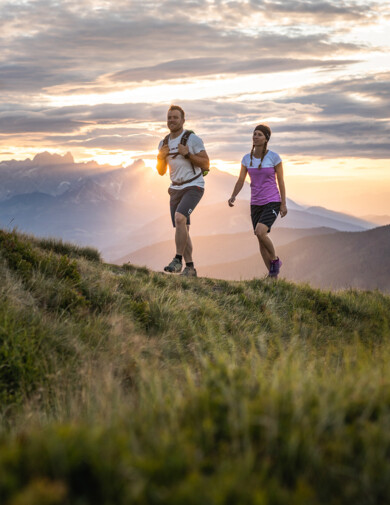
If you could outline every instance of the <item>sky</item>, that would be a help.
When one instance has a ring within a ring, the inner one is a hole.
[[[141,1],[105,0],[0,0],[0,160],[27,159],[42,151],[63,154],[70,151],[78,162],[94,160],[100,163],[128,166],[136,159],[143,159],[147,166],[154,166],[158,142],[166,133],[166,112],[170,104],[179,104],[186,112],[186,125],[202,137],[213,166],[237,174],[244,154],[250,151],[252,131],[257,124],[265,122],[273,129],[269,148],[279,153],[283,159],[287,196],[302,204],[317,205],[357,215],[390,215],[390,57],[390,6],[388,2],[364,0],[180,0]]]

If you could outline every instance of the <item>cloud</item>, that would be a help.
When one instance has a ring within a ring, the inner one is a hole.
[[[387,142],[379,142],[375,143],[371,142],[364,143],[347,141],[348,142],[333,143],[331,146],[331,158],[343,157],[344,158],[361,158],[384,159],[389,158],[389,148]],[[300,144],[299,146],[289,145],[289,146],[281,144],[279,151],[281,154],[297,156],[302,155],[314,156],[329,157],[329,145],[319,144]]]
[[[206,139],[210,153],[215,158],[228,160],[230,155],[236,158],[242,154],[243,146],[250,145],[253,127],[260,122],[269,121],[277,144],[284,153],[301,154],[309,153],[331,157],[340,155],[381,157],[390,155],[390,147],[387,142],[389,134],[389,122],[385,120],[388,115],[386,105],[389,93],[387,86],[389,75],[385,73],[377,76],[335,80],[322,85],[304,87],[292,96],[269,100],[248,99],[240,101],[232,97],[228,100],[189,100],[180,102],[186,112],[187,125]],[[75,147],[131,151],[154,151],[166,128],[165,121],[167,105],[149,104],[102,104],[95,106],[79,106],[52,108],[18,108],[13,111],[9,109],[0,115],[0,132],[5,133],[42,133],[42,146],[62,145],[65,150]],[[370,102],[353,98],[357,90]]]
[[[30,111],[26,114],[14,113],[11,112],[0,117],[0,133],[9,135],[14,134],[45,132],[77,132],[85,124],[75,120],[63,119],[52,117],[48,117],[41,113],[35,113]]]
[[[154,150],[161,138],[161,135],[150,133],[143,131],[139,131],[120,129],[115,129],[112,131],[96,130],[87,134],[74,135],[70,138],[69,136],[58,136],[58,135],[47,137],[46,141],[55,145],[66,145],[68,149],[81,146],[86,149],[95,148],[102,150],[145,151]]]
[[[76,133],[84,129],[100,125],[117,125],[121,123],[134,123],[148,121],[160,121],[165,118],[166,106],[157,106],[149,104],[126,104],[120,105],[106,104],[94,106],[48,107],[22,107],[16,104],[12,105],[9,104],[5,107],[0,106],[0,132],[6,134],[12,134],[28,132],[55,133]]]
[[[131,82],[144,81],[156,81],[168,79],[184,78],[208,75],[229,74],[241,75],[248,74],[257,74],[281,72],[299,70],[307,68],[326,68],[344,66],[349,64],[356,63],[356,60],[330,60],[308,59],[282,58],[261,58],[247,59],[243,61],[230,60],[222,58],[192,58],[177,60],[161,63],[155,66],[134,68],[116,73],[107,77],[113,81]]]
[[[390,90],[388,84],[390,77],[390,72],[384,72],[384,73],[362,77],[342,79],[303,88],[293,98],[281,99],[281,103],[298,102],[303,104],[308,103],[317,103],[320,109],[318,113],[319,118],[324,117],[332,118],[339,117],[352,116],[361,120],[373,119],[388,120],[389,115],[388,106],[390,95]]]
[[[298,0],[266,1],[250,0],[250,5],[254,11],[259,10],[270,17],[278,14],[289,17],[295,20],[297,16],[301,22],[306,21],[323,23],[326,22],[343,22],[348,21],[359,22],[376,19],[379,15],[376,2],[366,2],[364,9],[359,3],[342,0],[336,2],[316,0]]]
[[[0,145],[31,145],[83,149],[154,150],[164,129],[167,105],[158,96],[155,103],[131,103],[131,93],[119,104],[105,103],[106,93],[125,89],[136,90],[139,83],[151,83],[166,86],[181,78],[183,86],[198,79],[201,83],[218,79],[222,87],[213,100],[206,98],[179,100],[187,114],[187,124],[204,136],[214,157],[228,160],[230,155],[236,160],[250,141],[253,126],[263,120],[269,120],[276,135],[275,140],[284,153],[311,153],[325,156],[344,155],[365,156],[390,155],[385,139],[388,134],[389,71],[370,75],[361,65],[361,75],[356,75],[358,65],[374,47],[361,37],[344,35],[355,28],[377,22],[389,13],[382,4],[368,0],[364,5],[358,0],[236,0],[193,0],[179,4],[173,0],[152,1],[104,0],[36,0],[32,2],[1,2],[3,48],[0,57]],[[272,94],[247,91],[235,95],[224,90],[224,78],[265,75],[267,79],[280,72],[293,74],[310,70],[316,77],[311,85],[279,82],[277,76]],[[71,104],[75,95],[82,95],[83,105],[55,106],[48,97],[61,99],[63,94]],[[100,104],[88,105],[88,95],[93,95]]]
[[[320,84],[313,87],[308,87],[307,90],[310,93],[315,92],[320,93],[324,91],[329,91],[330,87],[334,92],[345,95],[356,93],[367,99],[379,102],[382,102],[381,107],[390,101],[390,88],[388,84],[390,77],[390,72],[380,72],[373,74],[364,76],[352,77],[335,80],[329,84]]]
[[[120,2],[116,5],[112,2],[66,2],[56,3],[55,8],[50,0],[39,0],[34,2],[12,4],[6,2],[0,12],[4,13],[3,48],[0,64],[2,90],[10,92],[34,92],[45,91],[57,85],[94,87],[105,74],[120,77],[132,71],[137,75],[136,79],[149,78],[156,70],[170,78],[183,69],[186,75],[214,75],[213,61],[221,72],[262,72],[266,63],[269,69],[271,64],[264,58],[276,58],[271,71],[301,68],[305,65],[322,66],[322,62],[315,63],[314,58],[324,58],[330,60],[331,56],[342,52],[352,54],[363,49],[362,44],[333,41],[330,31],[309,32],[302,27],[286,32],[277,27],[259,25],[248,31],[242,23],[246,18],[245,8],[254,9],[253,5],[246,2],[190,2],[180,7],[180,22],[177,15],[177,2],[147,2]],[[209,13],[216,10],[235,11],[236,24],[227,28],[225,24],[211,21],[204,23],[205,16],[188,14],[193,11],[204,12],[204,8]],[[261,3],[268,15],[281,9],[280,3]],[[185,65],[185,60],[192,61],[192,69]],[[295,68],[290,58],[299,59]]]

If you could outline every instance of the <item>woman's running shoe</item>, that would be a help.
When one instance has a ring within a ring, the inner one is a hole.
[[[274,260],[271,260],[271,264],[269,272],[268,277],[275,278],[277,278],[279,274],[281,266],[282,266],[282,261],[278,258]]]

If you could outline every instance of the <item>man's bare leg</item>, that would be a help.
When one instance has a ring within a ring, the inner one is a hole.
[[[175,227],[176,231],[175,232],[176,254],[183,256],[185,254],[186,246],[188,241],[189,235],[187,224],[186,225],[187,220],[186,216],[176,211],[175,216]],[[191,246],[191,252],[192,250],[192,244]]]
[[[189,225],[185,224],[187,220],[185,216],[177,212],[176,211],[175,215],[176,235],[175,233],[176,248],[176,254],[184,257],[185,262],[186,266],[181,275],[185,276],[196,277],[197,275],[196,269],[194,268],[192,260],[192,242],[189,233]]]
[[[189,252],[189,256],[191,256],[192,250],[192,244],[189,238],[188,229],[186,222],[187,218],[183,214],[176,212],[175,215],[175,232],[176,254],[175,258],[171,262],[170,264],[164,267],[164,271],[172,273],[180,273],[182,269],[182,259],[183,255],[186,259],[187,249]],[[176,257],[180,255],[180,258]],[[187,246],[188,241],[189,245]]]
[[[176,233],[175,237],[176,241],[176,254],[182,255],[186,263],[192,262],[192,253],[193,249],[192,242],[191,238],[189,234],[189,225],[186,225],[187,236],[186,237],[185,247],[183,252],[178,252],[182,250],[182,246],[185,237],[185,233],[183,233],[182,224],[179,224],[180,218],[177,220],[175,215]],[[182,214],[176,213],[176,215],[181,215]]]
[[[189,234],[189,225],[187,225],[188,236],[187,239],[186,245],[183,256],[186,263],[189,263],[193,261],[192,258],[192,254],[193,248],[191,238]]]

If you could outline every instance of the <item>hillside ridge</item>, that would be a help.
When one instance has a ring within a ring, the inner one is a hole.
[[[0,500],[7,505],[32,504],[67,505],[71,503],[127,505],[131,503],[194,504],[246,503],[255,505],[261,495],[268,504],[278,495],[278,503],[359,503],[359,496],[381,496],[382,503],[390,499],[387,459],[390,404],[389,381],[390,297],[375,291],[346,290],[334,293],[280,280],[258,279],[242,282],[202,278],[190,279],[162,274],[129,264],[120,266],[103,263],[96,249],[0,230],[0,477]],[[373,444],[385,448],[371,457]]]

